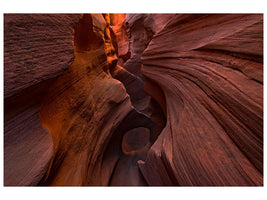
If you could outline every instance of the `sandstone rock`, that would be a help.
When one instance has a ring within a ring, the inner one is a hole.
[[[46,172],[52,153],[52,140],[50,134],[43,129],[40,123],[38,114],[43,93],[48,85],[51,84],[51,81],[47,81],[32,88],[27,89],[27,90],[12,97],[5,99],[4,137],[4,186],[14,186],[37,185]]]
[[[115,38],[113,39],[116,40],[115,45],[117,47],[118,65],[122,65],[130,58],[131,54],[129,47],[129,34],[127,25],[125,22],[125,20],[126,14],[112,14],[110,15],[111,21],[111,29],[113,30]]]
[[[44,100],[40,112],[40,117],[42,124],[52,135],[54,147],[53,150],[53,156],[47,173],[42,183],[44,185],[106,185],[113,184],[117,176],[115,172],[119,165],[119,177],[126,179],[128,169],[135,176],[138,183],[140,174],[136,160],[143,159],[146,154],[141,156],[135,155],[135,160],[132,161],[132,155],[124,155],[121,146],[123,135],[133,128],[141,126],[149,129],[153,129],[153,122],[147,117],[137,112],[131,104],[130,98],[123,84],[111,76],[110,72],[116,65],[117,57],[115,53],[110,35],[109,24],[109,15],[92,14],[83,16],[77,26],[74,40],[75,58],[73,63],[69,69],[53,83]],[[120,182],[119,184],[133,185],[137,182],[132,180],[129,182]]]
[[[42,99],[47,89],[59,74],[69,67],[74,57],[73,46],[72,44],[75,25],[78,21],[81,15],[61,15],[39,14],[4,14],[4,102],[5,109],[4,124],[4,185],[8,186],[29,185],[37,185],[47,170],[52,154],[52,140],[50,134],[43,129],[40,123],[38,114]]]
[[[133,129],[124,134],[122,142],[122,151],[126,154],[130,154],[141,151],[148,146],[149,146],[150,140],[150,130],[146,128],[142,127],[138,127],[138,128]]]
[[[139,165],[148,185],[179,185],[184,186],[195,185],[262,185],[263,153],[263,99],[262,72],[263,68],[262,61],[262,28],[263,20],[262,15],[235,15],[177,15],[159,32],[153,37],[142,57],[143,65],[142,71],[145,77],[156,83],[164,93],[167,124],[157,140],[149,151],[147,160]]]
[[[252,14],[112,14],[84,14],[82,15],[5,15],[5,102],[4,165],[5,185],[91,186],[246,186],[263,185],[263,16]]]
[[[5,83],[4,87],[5,93],[5,98],[12,96],[19,91],[39,83],[50,78],[56,77],[69,67],[74,58],[73,45],[72,43],[73,39],[73,34],[75,26],[81,15],[72,15],[36,14],[6,14],[4,17],[4,39],[5,43],[4,48],[4,79]]]
[[[122,82],[131,98],[131,101],[133,105],[138,111],[151,117],[155,121],[157,121],[158,132],[160,132],[165,124],[164,116],[161,109],[155,101],[148,95],[144,91],[144,78],[140,71],[141,67],[141,56],[144,50],[147,46],[150,41],[152,36],[157,32],[162,29],[173,16],[174,15],[168,14],[125,14],[116,14],[112,15],[112,22],[113,26],[111,26],[114,31],[116,35],[115,41],[118,45],[118,49],[124,49],[124,53],[128,55],[126,62],[122,62],[121,68],[118,64],[114,69],[111,69],[112,76]],[[121,57],[120,51],[118,51],[118,56]],[[158,134],[151,137],[156,138]],[[120,63],[120,60],[117,62]]]

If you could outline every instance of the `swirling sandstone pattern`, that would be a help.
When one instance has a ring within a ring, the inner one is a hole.
[[[164,29],[155,35],[143,55],[143,66],[142,71],[145,76],[158,84],[163,92],[166,102],[166,115],[167,123],[159,138],[150,150],[146,162],[140,165],[143,174],[148,183],[152,185],[262,185],[263,155],[263,106],[262,63],[263,49],[262,36],[263,20],[262,15],[176,15],[165,27]],[[157,95],[150,94],[156,98]]]
[[[142,186],[146,185],[159,186],[173,185],[178,186],[229,186],[236,185],[259,186],[263,184],[263,22],[263,16],[258,14],[229,15],[159,14],[84,14],[82,15],[5,15],[5,173],[5,185],[94,186]]]

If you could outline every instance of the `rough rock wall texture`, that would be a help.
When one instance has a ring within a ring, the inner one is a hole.
[[[38,114],[43,97],[47,89],[57,76],[69,67],[74,57],[73,44],[73,37],[75,26],[81,15],[58,15],[36,14],[5,14],[4,17],[4,181],[5,185],[36,185],[41,179],[46,172],[52,153],[52,142],[50,134],[41,127]]]
[[[52,186],[125,185],[139,186],[148,185],[206,186],[211,185],[262,185],[263,151],[263,15],[202,15],[180,14],[85,14],[83,15],[5,15],[5,149],[5,185],[48,185]]]
[[[150,131],[152,136],[155,131],[155,125],[151,119],[139,112],[132,106],[130,98],[123,84],[112,77],[110,71],[114,71],[117,66],[117,57],[112,42],[110,26],[110,18],[108,14],[104,15],[98,14],[86,14],[79,22],[76,29],[74,41],[75,58],[73,63],[67,71],[53,83],[44,100],[40,112],[40,117],[42,124],[52,135],[54,147],[53,154],[47,174],[41,183],[44,185],[146,185],[145,181],[141,175],[136,161],[145,159],[146,153],[151,145],[150,140]]]
[[[72,46],[74,29],[80,15],[46,14],[6,14],[4,18],[4,42],[5,40],[4,49],[4,65],[5,97],[9,97],[21,90],[37,84],[43,81],[57,76],[70,66],[74,58],[73,45]]]

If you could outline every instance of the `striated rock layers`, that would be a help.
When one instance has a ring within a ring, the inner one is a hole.
[[[28,185],[61,186],[220,186],[261,186],[263,182],[263,16],[258,14],[219,14],[109,14],[51,15],[41,14],[21,15],[6,14],[4,18],[4,79],[5,83],[4,152],[4,182],[5,186]]]
[[[52,149],[53,143],[50,134],[42,128],[38,114],[43,97],[47,89],[54,80],[59,75],[70,66],[74,58],[73,44],[72,45],[75,26],[81,16],[77,15],[23,14],[5,14],[4,17],[4,185],[36,185],[46,172],[52,153]]]
[[[165,98],[166,126],[155,143],[150,150],[146,161],[139,164],[147,183],[151,185],[180,185],[184,186],[195,185],[262,185],[263,157],[263,45],[263,15],[176,15],[164,28],[153,37],[142,57],[143,66],[142,71],[145,77],[155,82],[163,92]],[[151,89],[151,84],[148,84],[146,91],[156,99],[163,100]]]

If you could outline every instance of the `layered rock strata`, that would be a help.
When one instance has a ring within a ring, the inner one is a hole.
[[[94,14],[72,15],[9,15],[5,16],[5,56],[5,98],[4,169],[5,185],[91,186],[226,186],[239,185],[250,186],[263,184],[263,16],[258,14],[229,15],[189,14]]]
[[[48,88],[55,79],[59,75],[70,66],[74,58],[73,44],[72,45],[75,26],[81,16],[77,15],[24,14],[5,14],[4,17],[4,184],[8,186],[29,185],[35,185],[39,183],[46,171],[52,155],[52,149],[53,143],[50,134],[41,126],[38,114],[42,100]]]
[[[263,66],[262,62],[263,54],[263,20],[262,15],[253,15],[177,15],[159,32],[153,37],[142,57],[143,66],[142,71],[145,77],[156,83],[164,93],[167,124],[161,133],[159,138],[151,148],[146,161],[139,164],[145,178],[149,185],[180,185],[184,186],[195,185],[262,185],[263,157]],[[151,90],[146,91],[161,102],[161,98]]]

